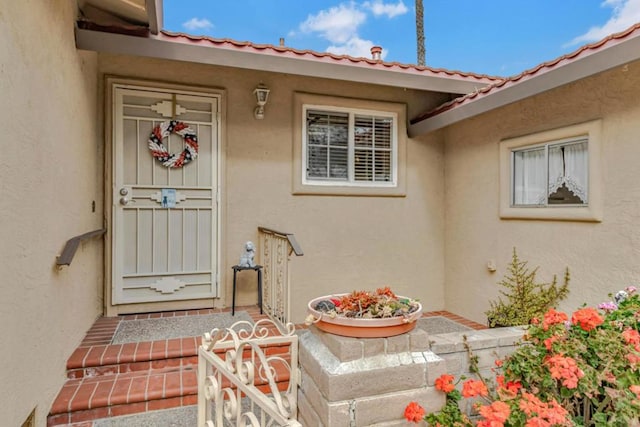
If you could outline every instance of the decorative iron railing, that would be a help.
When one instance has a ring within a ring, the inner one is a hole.
[[[259,227],[260,243],[259,251],[261,263],[264,269],[263,281],[262,304],[263,311],[273,320],[283,325],[288,323],[290,319],[290,268],[289,263],[291,255],[302,256],[303,251],[292,233],[279,232],[265,227]]]
[[[263,318],[254,324],[247,321],[240,321],[225,329],[216,328],[204,335],[198,353],[198,427],[248,426],[255,427],[278,426],[302,426],[297,420],[297,390],[299,382],[298,363],[298,337],[293,324],[287,324],[285,329],[280,329],[276,322]]]

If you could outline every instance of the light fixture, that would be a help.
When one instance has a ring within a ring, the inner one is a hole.
[[[256,97],[257,105],[254,111],[254,115],[255,119],[264,119],[264,106],[266,105],[270,91],[270,90],[261,84],[255,88],[253,92]]]

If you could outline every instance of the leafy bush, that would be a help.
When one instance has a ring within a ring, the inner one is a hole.
[[[568,286],[570,278],[568,267],[565,272],[563,284],[559,286],[555,274],[551,283],[536,283],[537,267],[531,271],[527,266],[527,262],[519,259],[514,247],[511,262],[508,267],[508,275],[497,284],[506,289],[499,291],[507,300],[500,299],[490,302],[490,309],[486,313],[490,327],[501,326],[515,326],[528,324],[533,318],[542,316],[549,308],[554,307],[567,296],[569,291]]]

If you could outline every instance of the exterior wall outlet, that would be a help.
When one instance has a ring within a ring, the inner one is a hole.
[[[494,260],[491,260],[487,262],[487,267],[488,271],[492,273],[496,271],[497,269],[496,265]]]

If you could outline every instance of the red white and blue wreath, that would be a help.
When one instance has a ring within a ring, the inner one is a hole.
[[[187,164],[196,159],[198,152],[197,136],[194,130],[183,122],[173,120],[163,122],[154,127],[148,141],[148,146],[152,153],[153,157],[160,161],[163,165],[169,168],[179,168]],[[173,153],[169,153],[162,141],[172,133],[176,133],[183,138],[185,145],[184,150],[179,154]]]

